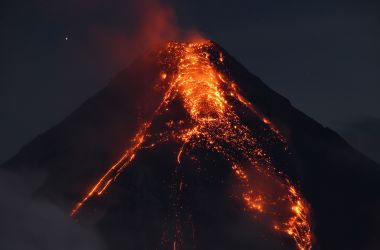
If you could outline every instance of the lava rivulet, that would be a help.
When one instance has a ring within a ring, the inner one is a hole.
[[[210,151],[219,155],[231,166],[231,172],[237,181],[239,193],[237,197],[243,202],[245,211],[259,216],[276,232],[286,235],[294,240],[296,246],[300,249],[311,249],[311,230],[308,204],[302,197],[300,193],[287,177],[276,169],[266,150],[261,147],[254,130],[244,123],[240,117],[237,106],[241,106],[259,119],[262,124],[270,131],[274,139],[285,143],[285,139],[266,117],[262,116],[247,99],[243,97],[236,84],[217,68],[211,58],[210,51],[215,45],[209,41],[199,41],[188,43],[169,43],[163,51],[169,56],[169,61],[175,64],[175,70],[171,72],[163,70],[160,75],[165,91],[161,102],[156,109],[154,116],[159,116],[169,111],[169,106],[175,101],[179,101],[188,116],[188,121],[178,121],[170,120],[166,122],[167,130],[155,136],[150,130],[152,126],[153,120],[143,123],[133,139],[130,147],[124,154],[99,180],[72,210],[72,217],[90,199],[101,194],[115,181],[118,176],[134,159],[141,148],[153,147],[157,144],[166,141],[174,141],[180,144],[177,155],[177,163],[181,166],[181,158],[187,156],[191,159],[191,151],[198,148]],[[181,249],[181,233],[177,234],[171,244],[173,249]],[[220,51],[216,59],[220,65],[225,62],[224,55]],[[183,184],[181,178],[178,190],[180,194]],[[164,60],[163,65],[168,62]]]

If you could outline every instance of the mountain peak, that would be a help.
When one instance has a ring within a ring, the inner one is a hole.
[[[277,170],[271,158],[270,154],[262,144],[282,144],[286,142],[283,137],[267,118],[262,116],[247,99],[243,97],[238,88],[236,83],[229,79],[222,71],[218,70],[215,64],[222,66],[224,61],[224,55],[209,41],[199,41],[187,43],[169,43],[165,49],[160,52],[162,60],[162,69],[158,88],[164,89],[161,100],[155,109],[151,119],[142,123],[138,131],[133,138],[130,146],[125,152],[104,174],[90,189],[90,190],[73,208],[72,215],[76,214],[81,207],[91,198],[102,195],[124,170],[129,167],[141,150],[145,148],[155,149],[156,145],[171,142],[179,144],[176,159],[179,167],[184,156],[199,162],[198,155],[192,152],[199,150],[205,150],[217,154],[229,165],[237,180],[236,187],[240,187],[241,193],[235,195],[245,202],[246,208],[267,218],[269,226],[292,237],[300,249],[311,249],[311,229],[308,212],[308,205],[294,185],[281,171]],[[176,178],[171,185],[178,189],[171,194],[178,199],[182,199],[182,188],[187,185],[185,181],[186,177],[175,168],[173,174]],[[172,240],[179,247],[186,244],[182,238],[182,221],[174,225],[177,229]],[[184,204],[176,204],[176,216],[182,213],[179,208]],[[270,188],[265,187],[264,183],[270,183]],[[208,164],[202,163],[204,168]]]

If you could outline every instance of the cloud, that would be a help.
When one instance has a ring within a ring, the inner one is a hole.
[[[351,145],[372,159],[380,163],[380,118],[369,117],[367,118],[363,118],[357,121],[353,121],[345,123],[339,126],[338,131]]]
[[[69,250],[101,250],[105,249],[102,241],[98,234],[92,229],[83,226],[76,223],[68,216],[67,211],[64,211],[59,207],[46,199],[34,197],[33,193],[43,181],[42,175],[31,175],[29,174],[17,175],[4,170],[0,170],[0,194],[1,198],[0,205],[0,249],[5,250]]]

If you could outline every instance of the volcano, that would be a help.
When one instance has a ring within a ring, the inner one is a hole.
[[[351,249],[377,249],[380,200],[378,184],[380,180],[380,167],[356,151],[334,132],[322,126],[293,107],[288,100],[276,93],[248,71],[215,42],[200,40],[186,43],[172,42],[137,60],[113,79],[109,85],[59,124],[31,142],[3,166],[14,171],[26,168],[30,171],[45,171],[48,177],[37,194],[66,205],[69,215],[80,223],[94,223],[104,237],[110,249]]]

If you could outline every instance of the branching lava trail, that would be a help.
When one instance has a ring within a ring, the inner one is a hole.
[[[79,209],[91,198],[101,195],[118,176],[133,160],[141,148],[150,146],[154,147],[156,143],[172,140],[181,143],[177,156],[177,161],[180,166],[182,157],[191,155],[191,149],[200,148],[219,154],[231,167],[231,171],[240,185],[238,197],[242,201],[247,212],[255,214],[264,219],[275,232],[281,233],[293,239],[298,249],[305,250],[311,249],[311,229],[309,215],[309,206],[300,193],[287,177],[276,169],[271,159],[259,144],[255,135],[255,131],[241,121],[236,106],[240,105],[260,119],[262,124],[270,130],[275,140],[286,142],[284,138],[268,119],[259,114],[251,103],[243,97],[235,83],[227,78],[223,72],[219,72],[211,60],[209,51],[215,45],[211,42],[202,40],[189,43],[169,43],[164,50],[170,56],[169,60],[176,63],[176,72],[161,72],[162,84],[167,84],[163,98],[155,112],[155,116],[163,114],[174,100],[179,100],[190,119],[189,126],[177,126],[185,121],[171,121],[167,122],[168,132],[159,134],[156,141],[146,146],[152,121],[143,122],[130,147],[125,153],[99,180],[82,199],[74,206],[71,215],[75,216]],[[180,232],[171,244],[173,249],[181,249]],[[220,51],[217,59],[222,65],[226,59]],[[178,192],[181,192],[183,184],[181,179]]]

